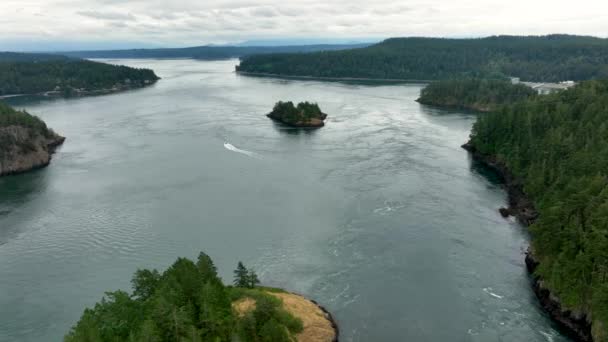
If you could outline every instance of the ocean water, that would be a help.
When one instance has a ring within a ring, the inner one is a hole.
[[[179,256],[194,258],[202,250],[212,256],[227,283],[239,259],[257,270],[264,285],[283,287],[316,299],[336,315],[343,341],[567,341],[537,305],[523,261],[528,238],[524,227],[500,217],[496,208],[505,205],[506,195],[492,173],[473,162],[460,145],[466,142],[475,114],[426,108],[415,102],[423,85],[367,85],[245,77],[233,73],[236,60],[215,62],[186,60],[111,60],[107,62],[152,68],[163,79],[151,87],[112,95],[63,100],[9,99],[15,105],[39,116],[68,139],[55,156],[50,167],[29,174],[0,178],[0,341],[60,341],[84,310],[100,299],[105,291],[130,288],[130,277],[137,268],[166,268]],[[330,115],[324,129],[296,130],[273,123],[265,115],[278,100],[315,101]]]

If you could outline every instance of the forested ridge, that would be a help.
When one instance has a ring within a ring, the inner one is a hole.
[[[583,36],[559,35],[547,36],[496,36],[478,39],[408,38],[392,38],[378,44],[363,48],[338,51],[328,51],[303,54],[276,54],[256,55],[245,58],[237,68],[239,72],[263,73],[287,76],[301,76],[343,78],[399,79],[412,80],[437,80],[468,77],[498,78],[506,76],[520,77],[524,81],[557,81],[572,80],[576,81],[608,77],[608,39]]]
[[[522,84],[513,84],[509,81],[496,79],[453,79],[451,80],[438,81],[431,83],[422,90],[418,102],[422,104],[461,109],[467,109],[485,112],[496,110],[501,106],[524,100],[533,97],[537,95],[536,91]]]
[[[281,290],[255,287],[259,282],[256,273],[246,268],[240,261],[234,272],[234,286],[224,286],[210,257],[204,253],[200,253],[196,262],[181,257],[165,271],[161,273],[156,270],[140,269],[134,275],[132,281],[133,290],[130,294],[124,291],[107,292],[104,298],[93,307],[85,310],[79,321],[65,337],[65,342],[129,341],[188,342],[216,341],[289,342],[293,341],[293,335],[303,330],[302,321],[285,310],[280,300],[268,293]],[[253,299],[255,304],[247,312],[237,312],[232,304],[243,298]]]
[[[584,82],[571,89],[553,95],[539,96],[479,117],[472,130],[471,142],[475,149],[483,154],[496,157],[523,183],[525,193],[533,200],[540,216],[531,226],[533,255],[539,264],[535,271],[543,282],[560,301],[564,309],[586,314],[588,319],[592,321],[592,334],[595,341],[608,341],[608,80]]]
[[[0,95],[23,94],[34,94],[53,91],[61,95],[73,95],[84,92],[105,91],[139,87],[155,82],[158,78],[152,70],[146,69],[138,69],[125,66],[119,66],[85,60],[69,58],[63,56],[39,54],[0,53]]]
[[[134,49],[120,50],[77,51],[61,52],[67,56],[83,58],[191,58],[205,60],[218,60],[242,57],[255,54],[278,53],[295,53],[338,50],[368,46],[369,44],[362,43],[360,44],[325,44],[303,45],[271,46],[201,46],[181,48]]]

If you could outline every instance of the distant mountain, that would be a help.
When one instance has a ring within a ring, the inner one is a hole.
[[[189,58],[209,60],[236,58],[257,54],[280,53],[297,53],[323,51],[331,51],[348,49],[365,47],[371,45],[368,43],[358,43],[356,44],[328,44],[306,45],[274,46],[203,46],[183,48],[138,49],[122,50],[75,51],[60,52],[59,54],[73,57],[84,58]]]
[[[525,81],[555,81],[595,79],[608,77],[608,39],[583,36],[559,35],[547,36],[497,36],[475,39],[414,38],[394,38],[363,48],[340,51],[327,51],[302,54],[281,53],[250,56],[243,60],[237,70],[243,72],[284,76],[304,76],[308,77],[433,80],[468,77],[486,77],[501,78],[507,76],[519,77]]]

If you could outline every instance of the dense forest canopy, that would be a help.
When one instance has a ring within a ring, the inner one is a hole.
[[[535,97],[528,100],[479,117],[472,131],[472,145],[482,153],[494,156],[506,164],[513,174],[523,182],[525,191],[535,203],[540,215],[537,221],[531,226],[533,251],[540,264],[536,271],[551,290],[558,297],[565,308],[584,313],[593,321],[592,332],[595,341],[608,341],[608,80],[584,82],[573,88],[557,94]]]
[[[256,274],[240,263],[235,271],[235,287],[225,286],[217,275],[217,271],[210,257],[201,252],[196,262],[181,257],[163,273],[153,270],[142,269],[135,273],[132,280],[133,293],[121,291],[107,292],[104,298],[91,309],[86,309],[79,321],[65,337],[65,342],[105,342],[124,341],[189,342],[216,341],[289,342],[293,341],[293,335],[303,330],[302,320],[294,317],[284,309],[280,300],[267,292],[276,290],[256,288],[258,282]],[[232,303],[246,297],[255,299],[255,308],[243,314],[236,313]]]
[[[328,116],[322,112],[318,104],[305,101],[306,102],[299,102],[297,106],[291,101],[286,102],[278,101],[275,105],[271,113],[268,114],[268,117],[282,122],[289,125],[308,127],[319,127],[323,126],[323,121]]]
[[[79,90],[87,91],[106,90],[116,87],[125,88],[140,87],[155,82],[158,78],[151,69],[139,69],[123,66],[119,66],[85,60],[69,58],[55,55],[7,53],[0,53],[0,95],[23,94],[33,94],[52,91],[57,91],[66,95]]]
[[[508,76],[519,77],[524,81],[540,81],[544,82],[572,80],[576,81],[608,77],[608,39],[581,36],[559,35],[548,36],[499,36],[477,39],[409,38],[392,38],[378,44],[363,48],[339,51],[330,51],[301,54],[272,54],[251,56],[243,60],[237,70],[243,72],[264,73],[288,76],[422,80],[438,80],[454,78],[471,77],[498,78]]]
[[[214,60],[234,58],[238,58],[255,54],[280,53],[299,53],[319,51],[328,51],[355,48],[367,46],[370,44],[320,44],[316,45],[271,46],[204,46],[181,48],[136,49],[122,50],[77,51],[62,52],[63,55],[82,58],[190,58],[206,60]]]
[[[29,128],[33,130],[34,132],[39,133],[43,136],[49,137],[53,134],[51,130],[47,128],[46,123],[37,117],[30,114],[25,111],[19,111],[7,105],[0,101],[0,128],[4,127],[13,126],[19,126]],[[0,142],[0,151],[3,147]]]
[[[437,81],[430,84],[421,91],[421,95],[418,101],[423,104],[463,109],[468,109],[486,112],[495,110],[501,106],[524,100],[536,96],[536,91],[529,87],[521,84],[513,84],[509,81],[496,79],[454,79],[450,80]]]

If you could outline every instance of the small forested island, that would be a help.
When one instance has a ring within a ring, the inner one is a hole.
[[[483,112],[489,112],[497,109],[501,106],[528,99],[537,95],[536,91],[529,87],[522,84],[512,84],[509,80],[493,79],[453,79],[451,80],[438,81],[431,83],[422,90],[420,98],[417,101],[422,104],[449,108],[473,110]]]
[[[15,53],[0,53],[0,96],[12,95],[35,94],[50,96],[78,96],[110,93],[147,86],[156,82],[159,78],[152,70],[126,67],[56,55],[43,54]]]
[[[257,274],[239,262],[234,274],[234,286],[227,286],[223,284],[210,257],[201,251],[196,262],[181,257],[163,273],[153,270],[143,269],[136,271],[131,282],[134,291],[130,294],[124,291],[107,292],[104,298],[93,307],[86,309],[78,322],[64,338],[66,342],[156,341],[161,342],[210,341],[277,342],[308,341],[330,342],[337,341],[338,330],[330,314],[317,304],[302,297],[279,289],[260,287]]]
[[[301,102],[296,107],[292,101],[285,102],[279,101],[275,105],[271,113],[267,114],[268,117],[284,124],[295,127],[306,127],[315,128],[324,126],[324,121],[327,117],[327,114],[323,113],[317,103]]]
[[[502,213],[515,215],[524,223],[530,225],[532,239],[525,263],[535,276],[534,288],[542,304],[554,318],[583,341],[608,341],[608,80],[583,82],[571,89],[551,95],[535,97],[479,117],[473,128],[470,142],[463,146],[477,158],[498,171],[504,177],[509,193],[510,208],[504,209]]]
[[[392,38],[368,47],[337,51],[328,51],[296,54],[290,53],[255,55],[244,57],[236,68],[237,72],[256,75],[345,79],[410,80],[424,81],[471,77],[481,78],[520,77],[522,81],[545,82],[574,81],[608,78],[608,39],[585,36],[561,35],[549,35],[547,36],[498,36],[470,39],[424,38],[420,37]]]
[[[45,166],[49,164],[55,148],[63,143],[65,138],[57,134],[52,130],[48,128],[42,120],[24,111],[18,111],[0,101],[0,176],[24,172]]]

